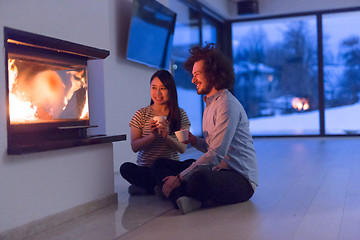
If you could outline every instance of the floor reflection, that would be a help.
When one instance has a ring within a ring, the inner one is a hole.
[[[172,209],[173,207],[170,201],[164,200],[154,195],[130,196],[127,191],[129,184],[124,180],[122,178],[119,173],[115,173],[115,191],[118,195],[118,205],[116,213],[116,218],[118,220],[116,224],[116,235],[118,236],[122,235],[127,232],[135,229],[149,221],[159,216]]]
[[[128,200],[128,205],[124,211],[122,217],[122,225],[125,229],[130,230],[138,227],[150,220],[151,220],[167,211],[173,209],[172,205],[169,201],[163,200],[154,195],[149,195],[145,196],[130,196]]]

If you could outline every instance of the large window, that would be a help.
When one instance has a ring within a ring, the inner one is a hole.
[[[254,135],[278,135],[319,134],[319,126],[318,97],[317,85],[318,81],[317,75],[316,17],[289,18],[276,20],[258,21],[250,23],[244,22],[234,23],[232,27],[233,54],[235,75],[234,95],[238,98],[243,105],[251,122],[251,130]]]
[[[204,43],[209,42],[217,44],[218,25],[218,23],[214,20],[209,17],[205,16],[202,19],[202,42]]]
[[[360,12],[351,12],[347,13],[325,14],[323,18],[324,63],[324,81],[325,115],[325,132],[329,134],[348,134],[359,133],[360,127],[360,103],[359,99],[360,95],[360,29],[355,23],[360,22]]]
[[[249,117],[251,131],[254,136],[296,135],[331,135],[356,134],[360,133],[360,106],[359,102],[360,90],[360,31],[354,23],[360,21],[360,13],[353,11],[345,13],[321,13],[310,15],[299,16],[236,22],[232,23],[232,35],[234,67],[236,79],[233,92],[243,105]]]
[[[202,134],[202,114],[205,107],[201,96],[197,95],[195,87],[191,82],[191,77],[183,68],[183,63],[189,55],[189,48],[211,42],[215,43],[233,57],[235,77],[234,89],[230,89],[243,105],[249,117],[251,133],[255,136],[311,136],[340,135],[360,135],[360,28],[356,26],[360,19],[360,13],[359,8],[325,11],[292,15],[271,17],[262,17],[236,21],[231,22],[231,41],[230,34],[221,32],[229,30],[229,25],[203,10],[203,6],[198,1],[178,0],[170,0],[170,7],[178,14],[175,29],[172,62],[172,69],[177,86],[180,106],[187,112],[192,124],[191,131],[198,136]],[[225,45],[228,40],[232,48]]]

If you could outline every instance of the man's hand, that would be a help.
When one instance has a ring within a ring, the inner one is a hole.
[[[190,145],[195,146],[197,141],[196,135],[195,137],[189,130],[189,132],[188,141],[185,141],[181,143],[188,144],[192,144]]]
[[[175,176],[168,176],[163,179],[163,182],[165,182],[162,188],[162,191],[167,198],[168,198],[170,194],[173,190],[181,185],[180,180]]]
[[[231,168],[223,159],[221,162],[212,168],[212,171],[218,171],[222,169],[231,169]]]

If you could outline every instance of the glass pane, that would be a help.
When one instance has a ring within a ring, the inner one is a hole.
[[[349,13],[328,14],[323,16],[324,66],[324,86],[325,108],[325,130],[327,134],[356,134],[360,133],[360,103],[359,99],[360,95],[360,30],[356,23],[360,21],[360,12],[347,12]]]
[[[11,124],[37,123],[44,122],[53,122],[61,119],[68,120],[89,119],[88,99],[87,88],[87,70],[85,65],[67,66],[53,64],[50,60],[46,64],[42,61],[37,61],[29,57],[28,58],[18,55],[9,54],[8,66],[9,106],[10,120]]]
[[[317,69],[317,52],[316,19],[314,15],[309,17],[303,17],[247,22],[237,22],[232,25],[232,31],[233,53],[235,76],[234,94],[244,106],[250,120],[250,127],[253,135],[298,135],[319,134],[318,86]]]
[[[204,17],[202,23],[202,37],[203,43],[213,43],[217,44],[217,32],[216,23],[210,19],[206,17]]]
[[[179,102],[179,106],[184,109],[187,113],[191,123],[190,131],[197,136],[202,136],[202,97],[197,94],[195,85],[191,83],[191,76],[183,67],[183,63],[189,55],[189,49],[194,46],[199,45],[200,41],[200,25],[198,20],[197,13],[185,5],[176,0],[172,0],[169,5],[170,9],[177,13],[177,17],[174,36],[172,55],[172,59],[173,63],[172,68],[177,88]]]

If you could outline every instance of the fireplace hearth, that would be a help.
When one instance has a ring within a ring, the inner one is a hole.
[[[7,107],[8,154],[17,154],[50,150],[113,141],[125,140],[126,136],[122,135],[109,137],[105,136],[88,136],[87,129],[98,126],[90,125],[91,112],[88,107],[90,101],[88,91],[89,87],[87,65],[88,60],[104,59],[109,55],[109,51],[95,48],[50,37],[5,27],[4,36],[5,56],[7,88]]]

